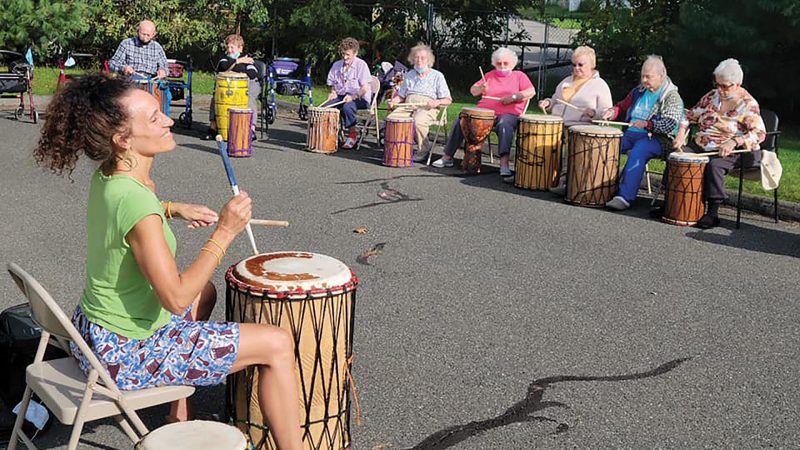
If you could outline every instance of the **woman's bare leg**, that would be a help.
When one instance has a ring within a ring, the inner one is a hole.
[[[295,375],[295,363],[294,344],[290,334],[286,331],[274,326],[248,323],[240,325],[240,338],[239,351],[230,373],[236,372],[252,365],[256,365],[259,371],[259,383],[258,388],[259,404],[262,414],[266,418],[279,449],[284,450],[299,449],[303,446],[299,421],[299,395]]]
[[[201,321],[208,320],[216,303],[216,290],[213,284],[208,283],[197,297],[193,303],[191,314],[192,321]],[[193,419],[194,415],[192,409],[190,401],[186,398],[171,402],[170,406],[169,421],[185,421]]]

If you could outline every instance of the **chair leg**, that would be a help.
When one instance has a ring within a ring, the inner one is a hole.
[[[651,174],[649,168],[649,166],[646,162],[645,169],[646,183],[647,187],[647,191],[649,195],[652,195],[651,179],[650,176]]]
[[[15,421],[9,443],[8,450],[15,450],[16,448],[18,439],[23,439],[24,433],[22,427],[24,420],[32,394],[32,390],[26,386],[20,408]],[[27,442],[25,446],[30,446]]]
[[[437,127],[437,128],[432,141],[428,141],[430,142],[430,147],[429,151],[426,165],[430,166],[434,147],[435,147],[437,142],[441,127]]]
[[[96,385],[98,377],[98,372],[95,370],[91,370],[89,374],[84,394],[75,416],[73,423],[73,427],[68,446],[68,450],[76,450],[85,420],[86,410],[90,404],[94,391],[94,386]]]
[[[371,128],[372,122],[372,117],[369,117],[362,126],[358,142],[355,150],[359,150],[363,141]]]
[[[738,193],[736,209],[737,209],[736,216],[736,229],[740,228],[741,212],[741,202],[743,187],[743,180],[744,170],[740,167],[739,174],[739,180]]]
[[[774,190],[774,219],[775,223],[778,223],[779,221],[778,213],[779,209],[778,198],[778,190],[777,186]]]
[[[120,427],[126,434],[131,441],[135,444],[141,439],[136,433],[129,422],[122,414],[114,415],[115,420]]]

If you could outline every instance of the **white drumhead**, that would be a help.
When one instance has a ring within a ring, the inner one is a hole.
[[[563,118],[559,116],[551,115],[522,114],[519,118],[519,122],[544,123],[542,122],[551,123],[563,123]]]
[[[392,117],[388,117],[388,115],[385,119],[385,122],[390,123],[388,122],[397,123],[407,123],[414,122],[414,118],[407,118],[397,117],[399,118]]]
[[[622,131],[616,128],[611,127],[607,127],[595,125],[575,125],[568,128],[570,133],[587,134],[603,135],[616,136],[622,136]]]
[[[248,108],[229,107],[228,110],[228,111],[241,112],[252,112],[252,109]]]
[[[227,72],[222,72],[215,75],[215,79],[247,79],[248,75],[244,73],[225,71]]]
[[[332,107],[310,106],[308,108],[309,113],[310,112],[326,112],[331,113],[335,111],[337,114],[339,111],[339,109]]]
[[[673,152],[668,155],[668,160],[671,161],[682,162],[694,164],[700,164],[707,163],[710,159],[706,156],[699,156],[692,153],[684,152]]]
[[[351,280],[352,274],[349,268],[342,262],[329,256],[307,252],[284,251],[260,254],[250,257],[238,263],[234,269],[234,277],[244,283],[262,289],[275,292],[290,292],[295,293],[336,288],[344,285]]]
[[[136,446],[137,450],[244,450],[248,447],[246,438],[237,428],[223,423],[210,421],[189,421],[169,424],[152,431]]]
[[[494,114],[494,110],[489,109],[485,108],[473,107],[463,107],[462,110],[464,112],[473,112],[487,114]]]

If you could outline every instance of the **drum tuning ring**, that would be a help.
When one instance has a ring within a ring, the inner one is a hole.
[[[228,96],[232,96],[233,95],[233,91],[229,89],[229,90],[226,91],[226,95]]]

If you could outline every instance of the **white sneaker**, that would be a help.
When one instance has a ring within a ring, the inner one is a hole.
[[[607,202],[605,206],[611,209],[619,211],[625,210],[630,207],[630,203],[620,196],[615,196],[608,202]]]
[[[356,142],[355,138],[349,137],[347,137],[343,145],[342,146],[343,149],[351,149],[355,146]]]
[[[434,167],[439,168],[449,167],[453,167],[454,164],[452,159],[446,160],[443,158],[441,158],[432,163],[433,168]]]

